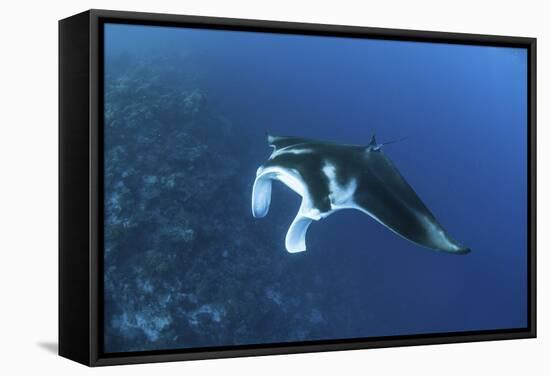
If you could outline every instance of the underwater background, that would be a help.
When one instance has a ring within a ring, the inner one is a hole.
[[[527,327],[527,51],[514,48],[426,43],[115,24],[104,25],[104,352],[156,350],[517,328]],[[280,183],[274,182],[271,209],[265,219],[252,218],[250,203],[256,170],[271,154],[265,132],[366,146],[374,132],[379,142],[407,138],[384,147],[384,151],[449,233],[473,252],[463,256],[427,250],[403,239],[359,211],[342,211],[309,226],[306,253],[288,254],[283,240],[300,204],[300,197]]]

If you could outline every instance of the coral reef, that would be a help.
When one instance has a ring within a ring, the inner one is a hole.
[[[159,57],[141,57],[122,55],[107,61],[105,86],[104,195],[105,199],[104,228],[104,314],[105,352],[151,350],[304,340],[319,337],[327,325],[318,306],[321,294],[309,291],[320,279],[300,272],[304,261],[298,256],[290,257],[278,243],[281,234],[254,225],[248,202],[252,177],[238,172],[250,160],[246,146],[232,130],[231,122],[210,105],[208,92],[202,87],[195,73],[191,74],[186,56]]]

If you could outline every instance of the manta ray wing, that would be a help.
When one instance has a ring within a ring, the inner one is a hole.
[[[286,147],[306,143],[314,141],[306,138],[294,137],[280,136],[276,136],[269,134],[267,136],[268,145],[272,147],[277,151],[278,150]]]
[[[354,197],[357,208],[375,219],[389,229],[408,240],[428,248],[457,254],[468,253],[470,250],[454,240],[439,223],[431,212],[418,196],[413,189],[401,175],[388,157],[382,151],[374,151],[366,154],[364,170]]]

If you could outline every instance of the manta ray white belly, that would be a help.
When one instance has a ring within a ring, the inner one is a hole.
[[[254,217],[259,218],[264,217],[268,213],[271,200],[272,184],[272,180],[276,180],[280,181],[302,197],[302,201],[297,214],[290,226],[285,239],[285,246],[288,252],[295,253],[307,250],[305,240],[307,231],[309,226],[313,220],[319,220],[328,216],[338,210],[348,208],[354,208],[353,195],[357,187],[356,181],[352,178],[347,184],[341,185],[336,181],[335,168],[330,162],[326,161],[322,170],[329,182],[331,210],[321,213],[318,209],[314,207],[312,201],[308,188],[299,172],[297,170],[278,167],[259,167],[253,188],[252,199],[252,212]]]

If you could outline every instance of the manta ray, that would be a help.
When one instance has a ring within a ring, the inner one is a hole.
[[[306,233],[312,221],[319,221],[337,211],[345,209],[354,209],[363,212],[396,234],[415,244],[431,249],[456,254],[466,254],[471,250],[455,241],[442,226],[382,150],[383,144],[378,144],[374,135],[366,146],[331,143],[306,138],[275,136],[267,134],[268,145],[274,149],[266,163],[258,168],[252,192],[252,213],[254,217],[261,218],[267,215],[270,205],[273,180],[278,180],[302,197],[300,208],[286,235],[285,244],[287,251],[291,253],[306,251]]]

